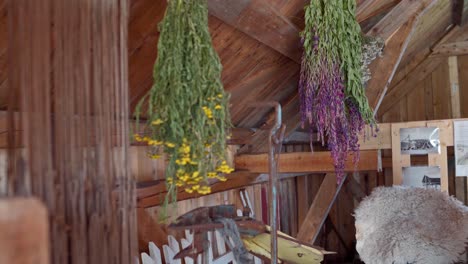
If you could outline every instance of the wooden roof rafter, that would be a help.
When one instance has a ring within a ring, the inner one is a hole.
[[[390,109],[412,90],[407,89],[408,85],[412,87],[423,80],[429,74],[437,68],[442,62],[447,61],[441,56],[435,56],[438,54],[433,55],[434,52],[440,51],[448,41],[450,43],[462,41],[468,38],[468,24],[463,27],[454,27],[444,35],[444,37],[431,48],[432,52],[424,57],[419,63],[391,88],[389,92],[385,97],[380,107],[379,112],[380,116]]]
[[[419,1],[403,0],[396,6],[377,24],[370,30],[368,34],[384,38],[386,45],[384,49],[384,54],[382,58],[377,58],[370,66],[371,73],[373,74],[366,87],[366,93],[370,105],[374,110],[375,115],[384,97],[388,87],[398,67],[414,32],[419,19],[437,0],[423,0]]]

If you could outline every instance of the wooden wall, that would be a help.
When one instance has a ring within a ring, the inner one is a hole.
[[[449,67],[448,58],[433,71],[426,76],[424,80],[413,86],[408,85],[405,89],[412,90],[408,94],[399,101],[394,103],[392,107],[387,111],[383,113],[378,113],[379,121],[383,123],[392,122],[399,122],[427,120],[448,119],[456,117],[452,111],[451,88],[449,74]],[[468,75],[465,74],[468,70],[468,55],[457,57],[459,78],[459,93],[458,102],[460,105],[460,117],[464,118],[468,117]]]

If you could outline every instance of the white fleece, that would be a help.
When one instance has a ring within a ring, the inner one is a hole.
[[[445,193],[437,190],[397,186],[393,187],[380,187],[375,189],[370,196],[363,200],[355,212],[356,226],[357,250],[362,260],[368,264],[446,264],[464,260],[465,247],[468,242],[468,208],[454,198]]]

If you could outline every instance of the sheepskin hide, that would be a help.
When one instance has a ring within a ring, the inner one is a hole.
[[[443,192],[431,189],[399,187],[381,187],[374,190],[372,194],[363,201],[356,210],[355,214],[356,222],[356,228],[357,250],[362,260],[368,264],[438,264],[451,263],[464,260],[465,247],[468,240],[468,208],[459,201]]]

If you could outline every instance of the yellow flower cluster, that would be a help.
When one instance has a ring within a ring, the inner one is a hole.
[[[190,188],[185,188],[185,191],[188,193],[194,193],[192,192],[196,191],[200,194],[205,195],[211,193],[211,187],[209,186],[205,186],[195,185]]]
[[[230,167],[228,166],[230,165],[227,165],[226,161],[222,161],[221,165],[216,168],[217,171],[223,173],[227,174],[232,173],[230,172],[234,171],[234,169]]]
[[[134,133],[134,137],[135,141],[140,142],[145,142],[150,146],[158,146],[163,144],[164,142],[156,140],[154,140],[146,136],[144,137],[139,136],[141,135],[135,134]],[[167,142],[166,141],[166,145],[169,144],[175,145],[173,143]]]
[[[203,106],[202,108],[206,116],[210,119],[214,118],[213,117],[213,113],[211,109],[206,106]]]
[[[227,178],[221,175],[220,175],[216,172],[208,172],[207,175],[208,178],[218,179],[218,180],[223,182],[228,180],[227,179]]]
[[[175,163],[182,166],[190,164],[191,165],[195,165],[199,164],[197,162],[192,160],[191,157],[190,153],[191,149],[189,145],[185,142],[187,141],[185,139],[183,143],[178,149],[179,157],[180,158],[176,159]]]
[[[176,186],[179,187],[186,186],[184,190],[188,193],[192,193],[196,191],[198,193],[203,195],[211,192],[211,188],[209,186],[201,185],[200,184],[201,180],[202,182],[203,177],[200,176],[199,172],[194,172],[191,174],[186,172],[182,169],[177,170],[177,179]],[[172,185],[172,178],[168,178],[168,183]]]
[[[151,124],[157,126],[155,125],[159,125],[163,123],[164,122],[160,119],[155,119],[157,120],[152,121]]]

